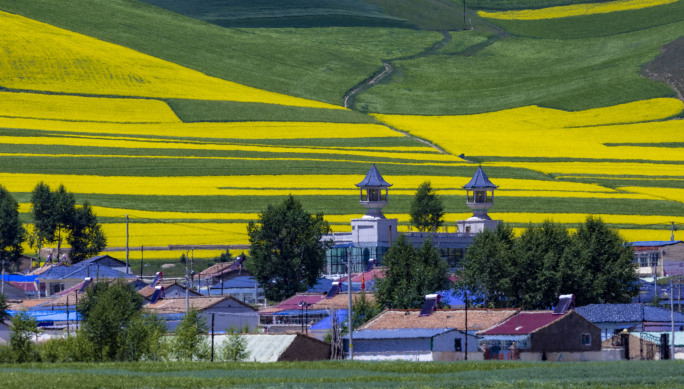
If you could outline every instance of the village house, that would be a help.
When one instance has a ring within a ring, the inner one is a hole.
[[[601,340],[604,341],[626,329],[631,332],[654,331],[667,331],[671,329],[672,319],[672,315],[674,319],[675,330],[680,331],[684,330],[684,314],[677,312],[672,313],[669,309],[642,304],[633,304],[593,304],[576,308],[576,312],[578,313],[601,329]]]
[[[317,339],[312,338],[299,333],[291,334],[242,334],[247,343],[246,350],[249,355],[246,361],[261,362],[304,361],[326,360],[330,359],[331,348],[330,344]],[[214,336],[214,343],[219,346],[228,340],[229,334],[219,334]]]
[[[572,361],[602,360],[601,345],[601,330],[596,326],[576,312],[572,311],[557,313],[553,311],[521,311],[499,324],[491,328],[477,333],[482,339],[482,345],[485,350],[485,359],[509,359],[532,360]]]
[[[673,238],[669,241],[640,241],[630,242],[629,244],[634,250],[633,262],[638,265],[638,274],[641,276],[654,276],[658,277],[671,276],[684,276],[684,242]]]
[[[153,303],[148,303],[143,306],[143,310],[148,313],[153,314],[165,319],[168,330],[172,333],[184,317],[188,308],[197,310],[210,328],[213,321],[214,331],[226,331],[231,328],[238,329],[255,329],[258,324],[258,314],[256,309],[249,305],[227,295],[225,296],[207,296],[188,298],[162,298]]]
[[[235,298],[246,303],[257,305],[260,304],[265,304],[265,300],[263,288],[261,288],[256,280],[251,276],[239,276],[212,286],[208,289],[208,294],[213,295],[220,295],[229,294]]]

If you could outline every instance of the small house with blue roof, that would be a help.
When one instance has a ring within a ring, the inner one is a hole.
[[[601,329],[601,338],[603,342],[624,330],[632,332],[651,331],[667,331],[671,330],[673,316],[674,320],[675,331],[680,331],[684,330],[684,314],[677,312],[672,312],[668,309],[641,304],[591,304],[574,309],[578,313]]]
[[[667,241],[640,241],[630,242],[629,244],[634,250],[633,262],[638,266],[638,272],[640,276],[655,276],[659,277],[670,276],[680,276],[684,275],[684,243],[680,240],[674,240],[674,234],[671,240]]]

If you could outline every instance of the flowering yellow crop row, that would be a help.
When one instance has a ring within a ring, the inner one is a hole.
[[[648,194],[656,198],[660,199],[676,201],[684,203],[684,188],[669,188],[647,187],[624,187],[620,189],[632,192]]]
[[[684,102],[674,99],[655,99],[616,106],[577,112],[567,112],[536,107],[525,107],[484,114],[452,116],[421,116],[375,115],[382,121],[416,136],[430,140],[440,145],[454,155],[464,154],[470,156],[577,158],[605,159],[652,159],[678,161],[682,160],[681,150],[673,148],[621,146],[608,146],[609,143],[652,143],[681,141],[681,121],[676,120],[666,121],[642,122],[669,117],[682,111]],[[629,124],[613,124],[626,122],[636,122]]]
[[[164,136],[186,138],[243,139],[290,139],[353,138],[403,137],[403,134],[391,130],[386,126],[374,124],[331,123],[313,122],[246,122],[224,123],[186,123],[140,124],[73,122],[52,120],[38,120],[0,117],[0,127],[76,133],[99,134],[137,135],[142,136]]]
[[[7,88],[24,89],[79,94],[109,95],[237,101],[338,109],[342,107],[265,91],[216,78],[133,50],[16,15],[0,12],[0,22],[2,26],[4,55],[0,56],[0,85]]]
[[[487,163],[488,166],[504,166],[524,168],[550,174],[577,175],[595,175],[601,177],[615,178],[614,176],[630,175],[651,177],[666,176],[684,177],[684,165],[680,164],[638,163],[626,162],[619,163],[603,162],[511,162],[501,163]],[[680,159],[684,158],[680,154]]]
[[[285,195],[291,193],[297,195],[348,195],[353,197],[359,193],[355,185],[363,179],[364,174],[362,170],[360,175],[265,175],[243,176],[146,177],[74,175],[17,174],[0,173],[0,182],[11,192],[31,192],[37,183],[42,181],[51,186],[65,185],[71,192],[128,195],[219,195],[238,196],[261,195]],[[507,190],[498,190],[494,196],[511,197],[576,197],[599,198],[653,198],[652,194],[639,192],[634,193],[618,191],[592,184],[550,181],[502,179],[494,182]],[[465,192],[461,187],[469,181],[468,177],[422,176],[395,176],[386,178],[394,185],[390,188],[390,196],[394,194],[413,195],[422,182],[429,180],[438,193],[444,195],[461,195]],[[180,216],[196,218],[192,214],[170,213],[158,218],[175,218]],[[111,216],[125,216],[124,210],[110,210],[102,209]],[[209,218],[221,215],[231,218],[233,214],[215,214],[200,214]],[[240,218],[248,215],[240,214]]]
[[[436,153],[389,152],[382,151],[321,148],[273,146],[259,145],[222,144],[167,140],[163,141],[151,140],[138,140],[120,139],[112,137],[83,137],[79,136],[45,137],[38,136],[32,137],[10,136],[0,137],[1,144],[72,146],[101,147],[135,149],[139,150],[146,149],[157,149],[239,151],[263,153],[267,159],[269,154],[298,154],[302,155],[315,154],[338,156],[342,155],[361,156],[376,158],[386,158],[443,162],[454,162],[460,165],[468,164],[452,155]],[[80,157],[76,154],[71,156]]]
[[[0,92],[0,116],[78,121],[115,122],[141,123],[146,122],[181,122],[166,103],[158,100],[141,99],[108,98],[26,93]]]
[[[135,261],[140,261],[141,259],[146,263],[149,261],[162,261],[176,264],[176,267],[185,267],[185,265],[179,262],[180,257],[184,254],[188,257],[192,254],[194,259],[203,258],[203,259],[212,258],[217,258],[226,251],[224,250],[194,250],[194,252],[187,250],[145,250],[144,246],[142,252],[137,246],[135,250],[129,250],[129,259]],[[121,251],[107,251],[102,253],[111,256],[120,260],[125,261],[126,255],[125,249]],[[234,259],[243,252],[248,255],[248,250],[229,250]],[[132,273],[137,274],[140,268],[133,268]]]
[[[513,11],[492,12],[484,11],[478,11],[479,16],[488,18],[508,20],[532,20],[562,18],[566,17],[607,13],[619,11],[632,10],[645,8],[672,3],[679,0],[618,0],[606,2],[583,4],[577,4],[544,8]]]
[[[129,223],[129,246],[163,246],[183,244],[211,245],[248,244],[249,240],[247,234],[246,223],[203,223]],[[103,230],[107,238],[109,247],[126,247],[126,223],[102,223]]]

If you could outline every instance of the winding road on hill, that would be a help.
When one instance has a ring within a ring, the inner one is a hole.
[[[394,67],[393,62],[420,58],[433,55],[453,39],[449,31],[440,31],[443,37],[443,39],[432,46],[419,53],[408,56],[396,58],[391,60],[383,60],[383,67],[374,73],[369,77],[346,92],[343,98],[343,106],[349,109],[353,109],[355,98],[361,93],[376,85],[389,76],[394,72]],[[486,41],[469,47],[454,55],[470,56],[480,51],[495,42],[504,35],[497,34]],[[449,154],[448,152],[431,142],[425,139],[418,138],[406,132],[385,124],[388,127],[395,131],[416,139],[430,146],[443,154]]]

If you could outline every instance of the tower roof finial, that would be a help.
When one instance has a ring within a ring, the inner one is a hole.
[[[471,180],[467,184],[463,186],[464,189],[483,188],[498,188],[498,186],[494,185],[489,179],[485,173],[480,165]]]
[[[389,187],[393,185],[385,181],[376,167],[374,163],[371,168],[365,177],[360,183],[356,184],[357,187]]]

